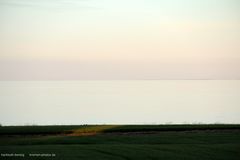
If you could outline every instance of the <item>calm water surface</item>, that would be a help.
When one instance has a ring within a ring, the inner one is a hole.
[[[133,124],[182,123],[240,123],[240,80],[141,80],[137,81],[0,81],[0,124],[5,125],[57,124]]]

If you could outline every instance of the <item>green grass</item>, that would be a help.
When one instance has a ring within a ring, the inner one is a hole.
[[[180,159],[187,160],[185,159],[198,160],[205,160],[209,159],[224,160],[238,160],[240,155],[239,152],[239,145],[219,144],[206,145],[202,144],[190,144],[192,145],[184,144],[174,144],[170,145],[166,144],[151,145],[147,144],[142,145],[140,144],[131,145],[125,144],[104,144],[84,145],[78,144],[80,145],[48,145],[44,146],[40,145],[28,146],[8,146],[1,148],[1,152],[11,152],[24,153],[27,155],[29,152],[34,153],[55,153],[57,157],[53,158],[45,158],[48,159],[63,159],[69,160],[86,159],[93,160],[91,159],[110,160],[114,159],[118,160],[133,159],[139,160],[154,159],[162,159],[173,160]],[[28,156],[24,159],[30,159]]]
[[[23,159],[59,159],[64,160],[87,159],[140,159],[168,159],[166,160],[177,159],[195,160],[209,159],[230,160],[239,159],[240,155],[240,125],[92,125],[88,126],[31,126],[27,126],[28,130],[31,134],[23,134],[25,126],[21,127],[0,127],[0,153],[25,153],[26,157]],[[28,153],[52,153],[56,154],[56,157],[28,157]],[[22,159],[19,157],[4,157],[7,159]],[[85,135],[82,133],[94,133]],[[55,128],[57,132],[53,132]]]

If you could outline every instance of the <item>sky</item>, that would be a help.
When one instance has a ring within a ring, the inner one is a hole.
[[[209,123],[221,122],[226,123],[239,123],[240,60],[240,0],[0,0],[0,123],[4,125],[41,124],[85,124],[104,123],[123,124],[164,123],[168,122],[177,123],[192,123],[196,122]],[[200,81],[203,79],[224,80],[222,81]],[[162,81],[138,81],[140,80],[164,80]],[[177,81],[190,79],[195,81]]]
[[[177,79],[240,79],[240,0],[234,0],[40,0],[0,0],[0,80],[114,80]]]
[[[0,124],[5,125],[42,125],[101,124],[166,124],[164,123],[181,124],[201,123],[208,124],[223,123],[227,124],[229,123],[240,124],[240,80],[147,80],[149,81],[137,80],[82,80],[80,81],[0,81]]]

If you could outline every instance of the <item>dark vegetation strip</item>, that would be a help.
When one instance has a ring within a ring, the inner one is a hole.
[[[142,132],[167,131],[185,131],[204,130],[240,130],[240,125],[218,125],[215,124],[211,125],[128,125],[116,127],[104,130],[103,132],[109,133],[110,132]]]
[[[0,135],[48,135],[65,134],[69,134],[74,133],[77,131],[79,133],[92,133],[90,132],[99,133],[109,133],[140,132],[147,132],[168,131],[188,131],[203,130],[201,131],[208,130],[240,130],[240,125],[238,124],[213,124],[207,125],[201,124],[203,125],[113,125],[110,127],[105,127],[108,125],[65,125],[43,126],[1,126],[0,129]],[[103,129],[100,128],[102,127]]]
[[[72,133],[72,130],[81,128],[85,126],[86,125],[50,125],[48,126],[4,126],[0,127],[0,135],[48,135],[65,134]]]

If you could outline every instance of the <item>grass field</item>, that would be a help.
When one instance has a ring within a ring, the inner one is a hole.
[[[144,159],[167,159],[206,160],[204,159],[230,160],[239,159],[240,155],[240,125],[80,125],[78,126],[75,125],[71,126],[10,126],[0,127],[0,147],[1,159],[59,159],[64,160],[87,159],[115,159],[119,160]],[[14,156],[10,155],[11,153],[20,154],[25,154],[25,158]],[[30,158],[29,154],[34,154]]]

